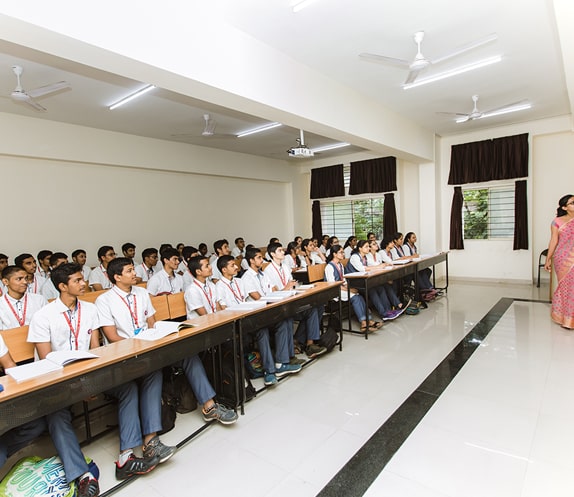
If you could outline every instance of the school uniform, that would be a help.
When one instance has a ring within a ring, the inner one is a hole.
[[[202,283],[196,279],[193,279],[192,283],[184,293],[184,298],[186,305],[187,319],[192,319],[200,316],[195,310],[203,307],[208,314],[215,313],[218,300],[216,288],[214,283],[208,279],[205,283]]]
[[[82,275],[83,277],[86,282],[89,282],[89,278],[91,273],[91,268],[86,264],[82,266],[82,271],[81,269]]]
[[[157,265],[150,268],[149,268],[144,264],[146,263],[142,263],[135,266],[135,268],[136,276],[140,278],[141,278],[142,282],[147,282],[155,273],[155,267],[159,266],[159,264],[155,264]]]
[[[46,279],[38,274],[39,273],[35,273],[33,279],[33,281],[29,283],[28,284],[27,292],[29,293],[40,294],[42,288],[46,281]]]
[[[7,292],[7,288],[1,280],[0,281],[0,296]]]
[[[219,270],[217,266],[217,262],[219,258],[220,257],[215,257],[215,259],[210,264],[212,268],[212,273],[211,280],[217,280],[222,278],[221,272]]]
[[[175,294],[183,291],[183,277],[175,273],[171,276],[163,269],[155,274],[148,280],[146,288],[149,294],[154,295],[165,293]]]
[[[318,254],[318,253],[314,251],[310,253],[309,258],[311,262],[311,264],[321,264],[324,262]]]
[[[187,267],[182,277],[183,281],[183,291],[185,292],[193,282],[193,277],[191,273]]]
[[[42,287],[41,291],[41,295],[47,300],[53,300],[59,297],[59,293],[56,289],[51,279],[48,279]]]
[[[373,305],[381,317],[384,317],[391,309],[391,304],[383,285],[371,287],[368,292],[369,300]],[[351,255],[347,266],[348,272],[365,272],[368,264],[367,258],[360,255],[360,254],[356,252]]]
[[[231,254],[232,257],[237,258],[241,256],[241,257],[245,257],[246,250],[245,248],[242,250],[237,247],[237,246],[232,249]]]
[[[91,286],[95,284],[100,284],[102,287],[102,289],[108,289],[113,286],[110,280],[104,267],[100,264],[94,268],[91,272],[89,279],[89,285]]]
[[[418,285],[420,290],[430,290],[434,288],[431,282],[430,277],[432,275],[432,271],[430,268],[426,268],[418,272]],[[409,244],[404,244],[402,247],[404,254],[407,255],[413,256],[419,252],[415,244],[412,248]]]
[[[350,296],[352,306],[356,316],[359,321],[367,321],[367,313],[366,304],[362,296],[358,293],[350,293],[348,289],[341,289],[341,300],[345,302],[349,300]],[[344,269],[341,263],[337,263],[331,261],[325,265],[325,271],[324,280],[328,282],[344,281]]]
[[[353,250],[354,249],[350,246],[348,246],[344,248],[344,254],[346,259],[348,259],[351,257]]]
[[[42,295],[31,293],[25,293],[21,300],[14,299],[6,292],[0,298],[0,329],[8,329],[15,328],[29,324],[34,314],[46,305],[47,301]]]

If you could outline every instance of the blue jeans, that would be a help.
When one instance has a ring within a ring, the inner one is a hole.
[[[381,286],[377,286],[377,287],[369,289],[368,294],[370,304],[374,306],[378,313],[381,317],[387,312],[391,310],[391,305],[388,298],[384,288]]]
[[[367,321],[367,312],[365,300],[363,298],[360,294],[349,294],[350,300],[354,312],[356,316],[359,321]]]
[[[209,381],[203,365],[201,361],[197,355],[184,359],[182,366],[196,398],[198,402],[202,405],[209,400],[215,397],[216,393]]]
[[[322,317],[324,309],[324,306],[318,306],[302,312],[300,312],[295,315],[295,319],[300,321],[299,325],[295,333],[295,338],[300,344],[305,344],[307,340],[318,340],[320,337],[320,321]]]
[[[269,333],[269,328],[262,328],[255,333],[255,337],[257,342],[259,351],[261,356],[262,365],[265,372],[271,374],[275,372],[275,362],[272,351],[270,346]]]
[[[12,429],[0,436],[0,468],[4,465],[8,457],[27,445],[43,433],[46,429],[46,423],[44,418],[40,418]]]

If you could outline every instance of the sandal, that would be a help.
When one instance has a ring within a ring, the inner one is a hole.
[[[380,329],[383,325],[383,323],[376,321],[370,321],[368,327],[369,325],[369,328],[376,330]]]

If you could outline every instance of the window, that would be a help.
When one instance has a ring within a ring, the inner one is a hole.
[[[512,239],[514,235],[514,201],[515,191],[513,186],[495,187],[463,190],[463,213],[464,239]]]
[[[360,239],[365,239],[368,232],[374,232],[378,239],[382,238],[383,228],[383,211],[384,197],[378,198],[371,198],[349,201],[321,202],[321,214],[323,233],[337,236],[341,242],[351,235],[355,235]]]

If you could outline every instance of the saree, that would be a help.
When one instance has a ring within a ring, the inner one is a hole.
[[[561,218],[556,218],[553,222],[553,226],[557,227],[559,237],[557,246],[553,256],[553,264],[557,277],[557,286],[553,295],[551,315],[552,320],[567,328],[574,329],[574,219],[566,222]]]

